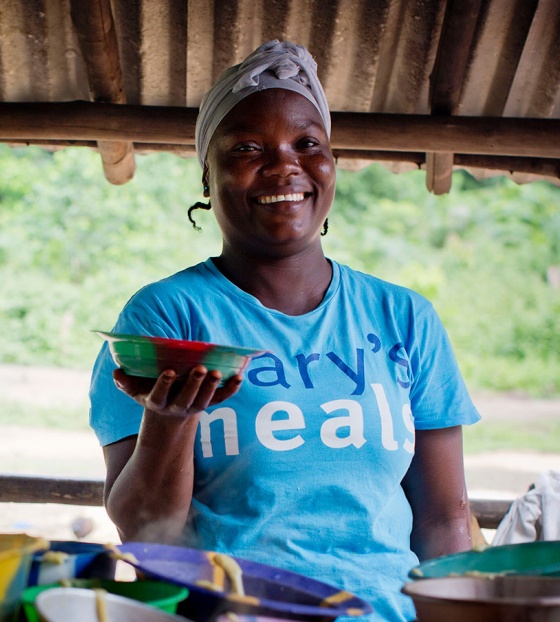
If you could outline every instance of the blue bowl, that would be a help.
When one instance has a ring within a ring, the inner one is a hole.
[[[34,555],[31,565],[28,582],[28,587],[39,585],[46,585],[59,582],[66,579],[84,579],[95,578],[111,580],[115,578],[116,562],[111,556],[103,544],[73,541],[51,541],[49,549]],[[49,562],[50,552],[62,553],[58,560]]]

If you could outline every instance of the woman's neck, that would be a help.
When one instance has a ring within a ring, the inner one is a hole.
[[[248,256],[230,255],[224,250],[220,256],[212,259],[216,266],[225,277],[241,289],[257,298],[265,307],[277,310],[292,316],[302,315],[316,308],[323,300],[332,278],[332,266],[321,251],[300,256],[273,259],[265,261],[257,260]]]

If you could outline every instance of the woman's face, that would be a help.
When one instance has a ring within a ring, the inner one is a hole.
[[[320,233],[334,198],[335,186],[335,166],[329,143],[320,114],[312,104],[300,94],[282,89],[269,89],[249,96],[237,104],[219,125],[210,142],[205,173],[209,187],[213,209],[224,238],[224,249],[253,254],[262,257],[284,257],[299,253],[320,244]]]

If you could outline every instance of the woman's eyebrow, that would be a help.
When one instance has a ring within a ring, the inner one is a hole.
[[[325,131],[324,125],[320,122],[310,119],[307,120],[296,124],[295,123],[295,127],[300,130],[307,130],[311,128],[316,128]]]
[[[224,133],[226,135],[240,133],[256,133],[255,126],[245,120],[241,120],[228,128]],[[305,119],[307,120],[295,121],[292,126],[297,130],[304,131],[314,128],[324,131],[325,130],[324,126],[321,122],[310,119]]]

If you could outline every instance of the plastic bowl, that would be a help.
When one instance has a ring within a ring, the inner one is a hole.
[[[416,610],[418,622],[552,622],[560,619],[560,579],[544,577],[497,576],[495,577],[450,577],[411,582],[406,584],[402,591],[413,599]]]
[[[102,589],[109,593],[135,600],[170,613],[176,613],[178,604],[188,596],[188,590],[183,587],[166,582],[146,580],[130,581],[93,580],[72,580],[70,589]],[[28,622],[39,622],[39,617],[36,606],[38,596],[48,590],[61,588],[60,582],[50,585],[37,586],[25,589],[22,596],[23,609]]]
[[[152,378],[156,378],[167,369],[174,370],[178,377],[185,375],[198,364],[204,365],[207,369],[220,371],[224,380],[243,371],[254,356],[262,354],[263,350],[193,341],[181,340],[158,337],[139,336],[99,331],[94,331],[107,341],[115,364],[122,368],[128,375]]]
[[[48,542],[42,538],[21,534],[0,534],[0,622],[12,621],[17,614],[22,594],[27,584],[33,555],[36,551],[48,548]]]
[[[511,575],[560,576],[560,541],[539,541],[533,542],[490,547],[479,550],[473,550],[424,561],[409,572],[409,579],[419,579],[445,577],[451,575],[465,575],[471,573],[507,574]]]
[[[244,595],[237,593],[230,576],[223,568],[214,563],[215,552],[176,546],[137,542],[128,542],[117,546],[124,559],[145,576],[175,583],[189,588],[189,596],[178,607],[178,613],[197,622],[207,622],[226,612],[247,615],[314,622],[326,622],[342,616],[349,617],[359,617],[372,611],[371,605],[355,595],[336,587],[290,571],[238,558],[233,558],[241,570]]]
[[[36,600],[36,606],[42,622],[68,622],[72,621],[87,622],[99,622],[99,617],[97,611],[97,594],[93,590],[78,588],[62,588],[50,589],[39,594]],[[185,622],[185,618],[171,614],[131,599],[113,594],[105,593],[104,598],[107,612],[107,616],[110,621],[129,622]]]
[[[48,550],[34,555],[31,566],[27,587],[38,585],[48,585],[65,579],[84,578],[115,579],[116,563],[103,544],[73,541],[51,541]],[[49,553],[60,554],[58,559]]]

